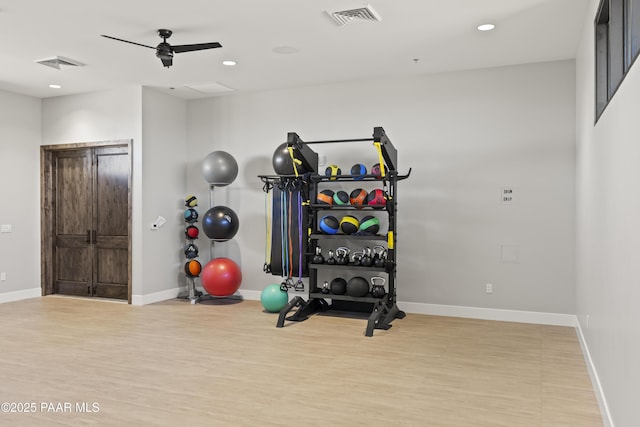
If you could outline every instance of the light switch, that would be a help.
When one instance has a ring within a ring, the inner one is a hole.
[[[0,227],[0,232],[3,233],[11,233],[12,231],[12,225],[10,224],[2,224]]]

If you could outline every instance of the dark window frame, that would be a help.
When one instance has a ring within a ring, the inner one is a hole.
[[[599,4],[594,22],[595,76],[595,124],[598,121],[640,53],[640,0],[601,0]]]

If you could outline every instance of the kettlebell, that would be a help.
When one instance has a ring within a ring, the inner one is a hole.
[[[379,268],[383,268],[385,266],[386,262],[386,250],[387,249],[382,246],[375,246],[374,249],[374,266]]]
[[[328,253],[328,258],[325,262],[329,265],[335,265],[336,263],[336,258],[334,258],[334,254],[333,250],[329,250]]]
[[[347,265],[349,262],[349,257],[350,249],[346,247],[340,247],[336,249],[336,254],[337,258],[336,260],[336,264],[341,265]]]
[[[361,261],[361,265],[367,267],[369,267],[373,265],[372,251],[370,247],[364,247],[363,251],[363,255]]]
[[[384,285],[385,283],[385,277],[375,276],[370,279],[372,286],[371,293],[373,297],[378,298],[383,298],[386,293]]]
[[[330,293],[330,286],[329,282],[326,281],[322,284],[321,291],[323,294],[327,294]]]
[[[359,266],[361,265],[361,261],[363,254],[363,252],[361,251],[355,251],[357,252],[353,252],[352,259],[352,264],[355,266]]]
[[[315,254],[312,259],[312,263],[315,264],[323,264],[325,260],[321,252],[322,251],[321,247],[317,246],[315,249]]]

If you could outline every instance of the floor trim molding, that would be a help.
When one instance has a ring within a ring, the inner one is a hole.
[[[525,323],[573,327],[578,323],[575,315],[569,314],[541,312],[475,307],[405,302],[398,302],[398,307],[402,310],[408,313],[455,317]]]
[[[34,288],[24,290],[2,293],[0,293],[0,303],[12,302],[21,300],[26,299],[34,298],[42,296],[42,291],[40,287]]]
[[[614,427],[614,423],[609,409],[605,394],[603,389],[594,363],[591,357],[588,346],[579,321],[576,321],[576,329],[579,340],[593,387],[603,419],[604,427]]]
[[[131,305],[140,306],[150,304],[167,300],[177,298],[179,292],[184,288],[174,288],[149,294],[143,295],[132,295]]]

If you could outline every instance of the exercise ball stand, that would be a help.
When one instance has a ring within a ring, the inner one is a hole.
[[[216,304],[226,304],[235,303],[243,301],[243,296],[234,294],[227,296],[216,296],[206,293],[200,291],[195,288],[195,280],[192,279],[187,285],[189,288],[189,298],[192,305],[204,301],[211,301]],[[209,184],[209,208],[214,208],[214,194],[215,184]],[[214,240],[210,239],[209,244],[209,259],[212,260],[214,259],[213,253],[214,249]]]

